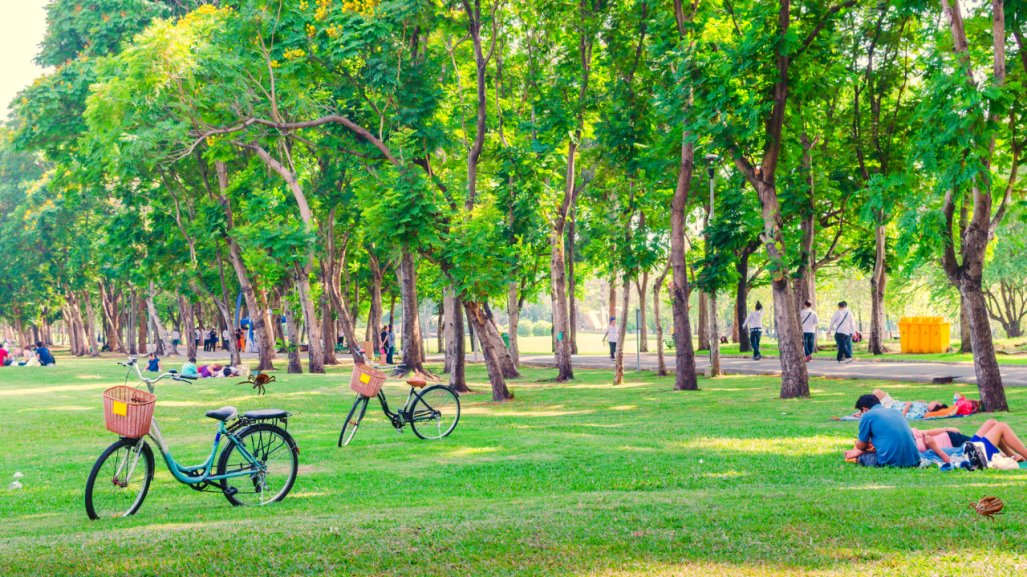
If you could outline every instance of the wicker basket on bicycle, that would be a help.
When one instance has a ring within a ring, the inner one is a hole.
[[[104,391],[104,409],[106,428],[113,433],[130,438],[140,438],[148,434],[151,424],[156,398],[153,394],[127,386],[115,386]]]
[[[354,368],[351,379],[350,386],[351,390],[365,397],[375,397],[381,389],[385,381],[386,377],[385,373],[381,372],[366,364],[357,364]]]

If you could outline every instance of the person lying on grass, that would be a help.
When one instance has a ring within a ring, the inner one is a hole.
[[[990,419],[983,424],[972,437],[968,437],[953,427],[920,431],[912,428],[894,411],[884,408],[877,395],[863,395],[857,400],[856,407],[861,415],[859,434],[854,448],[845,452],[845,459],[855,459],[860,464],[866,466],[893,466],[906,467],[919,465],[920,459],[940,460],[944,463],[952,462],[949,456],[961,452],[965,442],[981,443],[985,447],[986,459],[990,460],[997,453],[1019,461],[1027,461],[1027,448],[1008,424]]]
[[[978,442],[984,444],[989,461],[997,453],[1011,458],[1018,462],[1027,461],[1027,448],[1008,424],[992,419],[988,419],[969,440],[973,442]]]
[[[939,460],[943,463],[951,462],[950,456],[955,453],[961,452],[964,443],[971,440],[971,437],[964,435],[955,427],[922,430],[912,427],[913,436],[922,457],[931,460]]]
[[[939,401],[910,401],[904,402],[893,399],[889,394],[880,389],[874,389],[873,394],[878,397],[882,405],[888,408],[901,411],[904,416],[908,419],[922,419],[927,413],[943,409],[948,407]]]
[[[915,420],[924,418],[928,413],[948,408],[948,406],[939,401],[912,401],[904,402],[893,399],[889,394],[880,389],[875,389],[872,394],[877,397],[883,407],[899,411],[908,419]],[[862,415],[858,410],[852,416],[858,418]]]

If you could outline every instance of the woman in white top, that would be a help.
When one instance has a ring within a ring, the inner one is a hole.
[[[757,301],[754,311],[750,313],[743,324],[743,328],[748,328],[753,351],[753,360],[759,360],[763,357],[760,351],[760,342],[763,326],[762,321],[764,312],[762,303]]]
[[[829,331],[834,331],[837,348],[837,362],[842,363],[852,362],[852,335],[856,330],[854,321],[845,301],[841,301],[838,306],[838,310],[834,313],[829,327]]]
[[[608,328],[602,340],[609,343],[610,355],[611,360],[615,359],[618,337],[618,330],[615,316],[611,316]]]

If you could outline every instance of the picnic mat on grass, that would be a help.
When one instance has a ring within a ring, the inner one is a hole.
[[[949,407],[951,408],[942,409],[925,414],[923,417],[912,419],[906,419],[912,421],[949,419],[954,418],[962,418],[970,415],[959,415],[957,407]],[[838,417],[832,417],[831,420],[838,421],[859,421],[860,417],[851,414]]]

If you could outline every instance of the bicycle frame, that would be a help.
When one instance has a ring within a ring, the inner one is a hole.
[[[416,396],[415,389],[411,388],[407,398],[402,409],[396,412],[392,412],[389,408],[386,396],[384,390],[380,390],[377,395],[379,401],[383,412],[390,420],[395,428],[402,428],[406,423],[410,422],[410,412],[411,406]]]
[[[155,417],[151,417],[150,431],[147,436],[154,441],[172,475],[181,483],[191,485],[237,477],[251,475],[255,472],[251,470],[237,471],[220,475],[211,475],[211,470],[223,436],[236,446],[243,458],[259,472],[263,472],[265,468],[245,447],[233,432],[226,428],[224,421],[219,421],[215,437],[207,460],[200,465],[188,466],[181,465],[174,460],[167,442],[161,432]],[[150,392],[154,393],[156,383],[166,378],[177,380],[185,380],[173,372],[165,373],[153,379],[143,376],[134,358],[128,363],[119,363],[134,368],[140,380],[146,384]],[[141,452],[144,440],[141,438],[136,444],[129,475],[133,472]],[[192,474],[202,470],[202,475]]]

